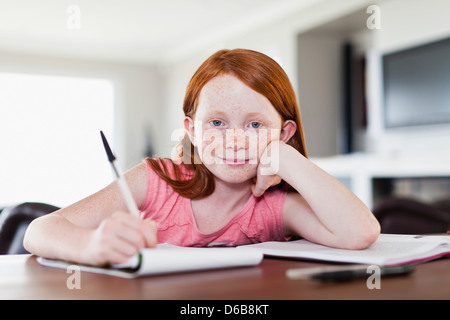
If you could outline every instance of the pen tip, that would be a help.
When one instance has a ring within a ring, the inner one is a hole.
[[[101,130],[100,132],[101,136],[104,147],[108,157],[108,160],[111,162],[115,160],[116,159],[109,145],[103,132]]]

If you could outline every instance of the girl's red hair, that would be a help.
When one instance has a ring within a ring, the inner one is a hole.
[[[300,114],[295,93],[287,75],[277,62],[265,55],[255,51],[243,49],[236,49],[232,50],[220,50],[208,58],[197,70],[188,84],[184,100],[183,109],[185,115],[193,119],[197,108],[200,93],[205,84],[219,75],[230,74],[236,77],[245,84],[268,99],[280,115],[283,121],[291,120],[296,123],[297,129],[294,135],[287,143],[296,149],[307,158],[307,155]],[[173,189],[183,196],[193,199],[208,196],[214,191],[214,176],[201,162],[196,149],[191,143],[186,133],[181,143],[182,147],[181,157],[183,164],[178,165],[172,162],[175,174],[175,179],[169,177],[167,168],[164,162],[148,158],[147,160],[158,175],[173,187]],[[179,165],[184,165],[192,174],[188,178],[183,175]],[[291,187],[283,181],[275,187],[290,191]]]

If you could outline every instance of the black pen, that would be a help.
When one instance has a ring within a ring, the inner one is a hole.
[[[128,209],[131,214],[139,218],[140,214],[138,208],[127,183],[121,172],[116,164],[116,158],[113,153],[107,141],[105,136],[101,130],[100,133],[106,153],[109,161],[117,179],[118,184],[125,201]],[[120,264],[112,264],[111,267],[119,269],[123,268],[128,269],[128,268],[135,269],[139,267],[141,262],[141,256],[138,252],[138,254],[130,258],[126,263]]]
[[[105,136],[101,130],[100,132],[101,136],[105,150],[107,154],[108,159],[116,176],[119,187],[126,203],[128,209],[133,216],[139,217],[140,214],[134,199],[127,183],[121,172],[118,168],[115,162],[116,158],[113,153],[107,141]]]
[[[348,281],[359,278],[368,278],[372,273],[369,265],[351,265],[349,266],[325,267],[296,269],[289,269],[286,273],[287,277],[291,279],[311,279],[323,282],[341,282]],[[374,266],[379,268],[380,276],[397,275],[406,275],[415,270],[411,265],[402,265],[400,266]]]

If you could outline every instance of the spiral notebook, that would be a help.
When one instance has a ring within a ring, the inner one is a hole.
[[[41,265],[65,269],[71,265],[77,265],[81,271],[97,273],[126,278],[133,278],[137,277],[180,272],[186,272],[225,268],[254,266],[259,264],[263,258],[263,253],[259,250],[248,248],[204,248],[184,247],[162,244],[154,248],[141,250],[137,260],[126,264],[103,267],[96,267],[78,264],[65,261],[49,259],[38,257],[37,260]]]

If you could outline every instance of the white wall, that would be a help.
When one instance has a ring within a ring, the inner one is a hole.
[[[374,47],[383,51],[387,51],[401,49],[405,47],[417,45],[442,38],[450,36],[450,21],[449,17],[450,7],[450,1],[446,0],[392,0],[380,4],[382,23],[382,28],[375,33]]]
[[[114,147],[119,160],[124,169],[136,164],[144,155],[144,131],[146,127],[151,127],[156,139],[156,149],[160,148],[157,134],[160,130],[160,109],[161,103],[160,99],[161,83],[155,67],[150,66],[96,61],[28,55],[9,52],[0,52],[0,72],[19,72],[77,77],[98,78],[105,78],[113,81],[116,91],[116,102],[115,126]]]

